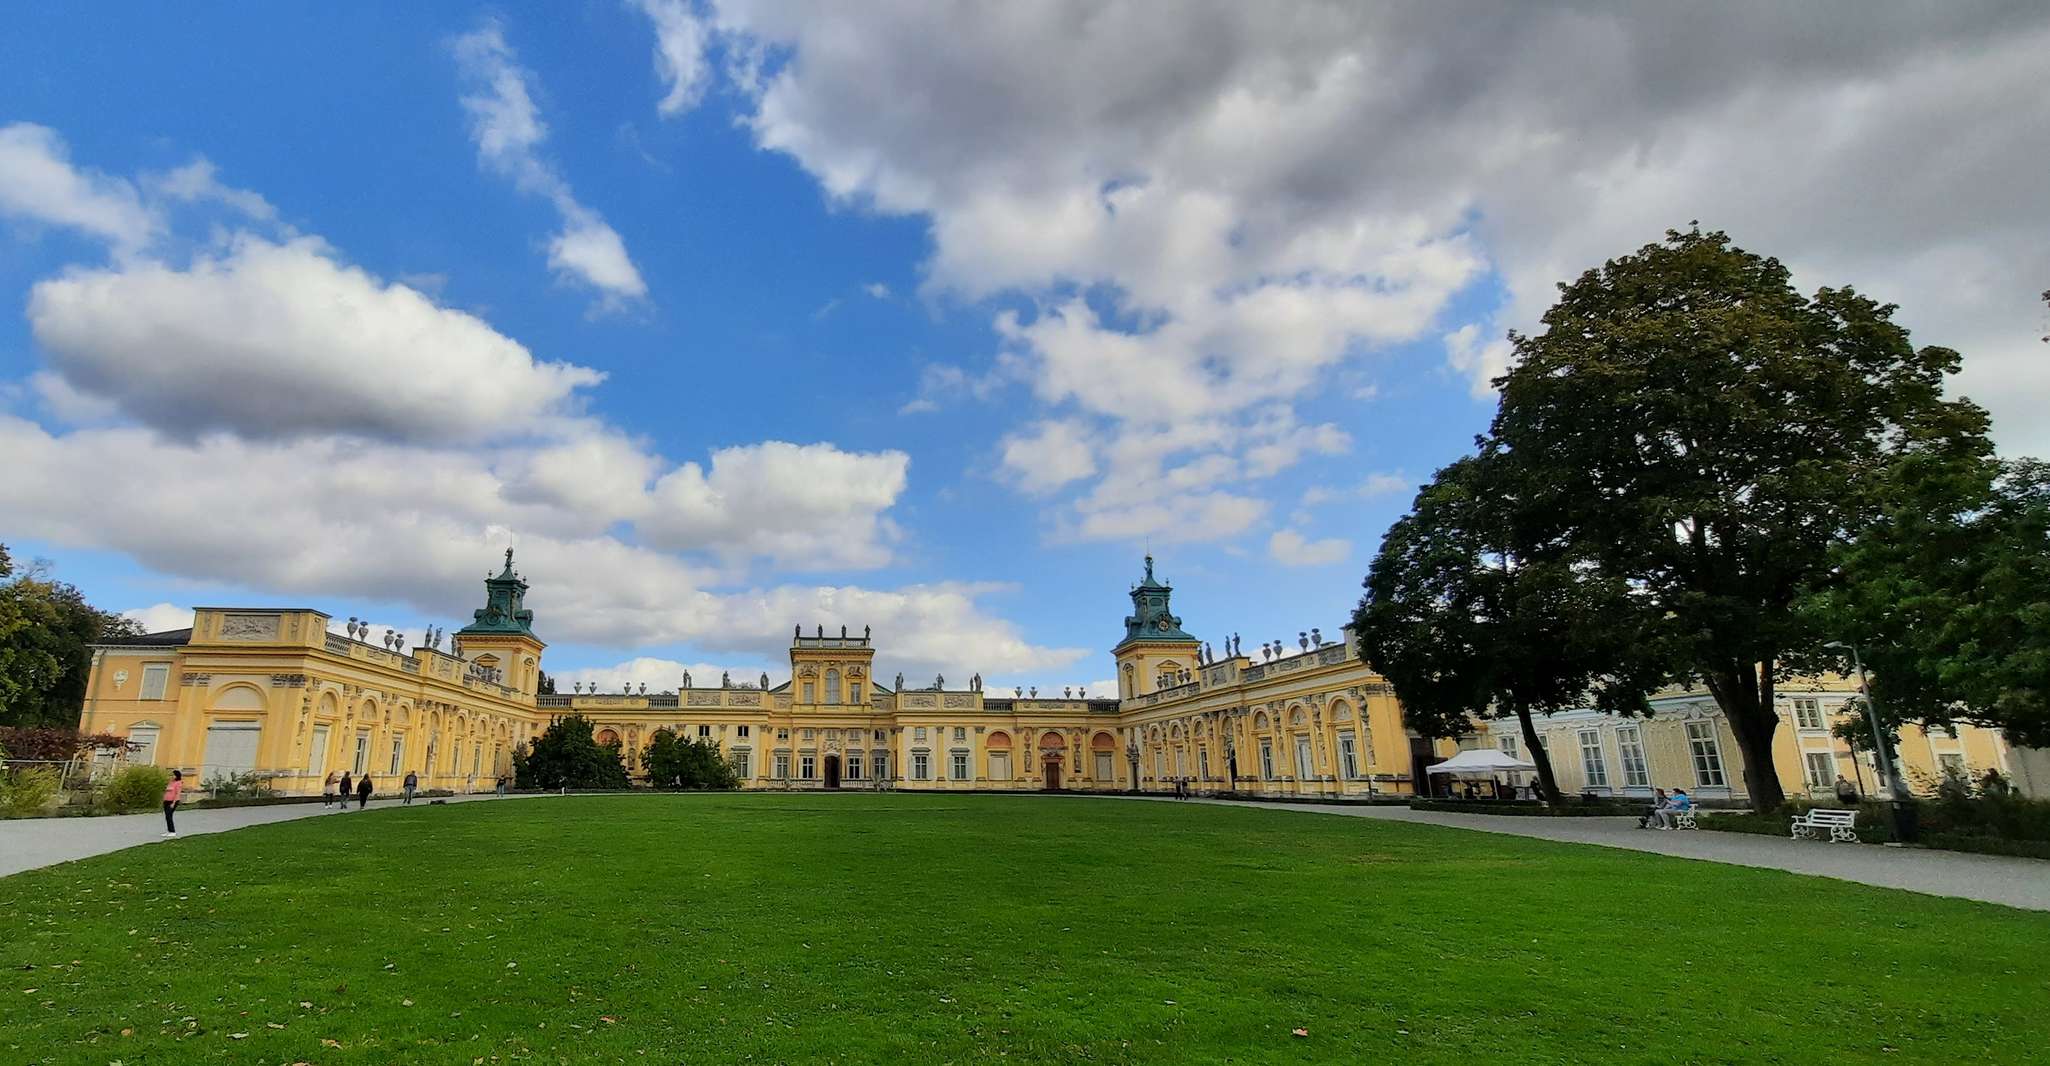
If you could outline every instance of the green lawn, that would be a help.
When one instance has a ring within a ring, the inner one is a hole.
[[[1025,797],[733,795],[539,799],[324,817],[156,845],[0,880],[0,1063],[941,1062],[1666,1063],[2027,1061],[2050,1045],[2050,916],[1771,872],[1397,823],[1217,806]]]

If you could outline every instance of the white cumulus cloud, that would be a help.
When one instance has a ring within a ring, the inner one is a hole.
[[[599,371],[540,359],[472,315],[439,306],[420,292],[342,263],[320,240],[304,236],[281,244],[244,233],[222,255],[198,257],[185,268],[147,261],[71,271],[33,286],[26,313],[34,336],[50,358],[51,369],[75,392],[113,401],[135,418],[170,431],[230,430],[256,438],[338,433],[418,440],[476,440],[530,433],[535,421],[565,414],[577,389],[603,380]]]
[[[1269,557],[1284,566],[1297,567],[1325,566],[1342,562],[1350,557],[1352,546],[1348,539],[1332,538],[1312,540],[1293,530],[1278,530],[1270,536],[1268,545]]]
[[[452,48],[469,90],[461,97],[481,161],[486,167],[512,180],[521,191],[547,198],[561,216],[562,228],[548,243],[548,263],[561,276],[589,285],[601,294],[600,308],[617,308],[646,296],[647,286],[617,233],[597,212],[581,203],[555,164],[539,154],[548,130],[533,99],[528,72],[521,67],[498,22],[488,21],[475,30],[456,39]]]

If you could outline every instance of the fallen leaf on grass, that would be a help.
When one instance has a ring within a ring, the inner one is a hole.
[[[600,1016],[599,1020],[607,1024],[616,1024],[616,1019],[611,1016]]]
[[[324,1038],[320,1041],[323,1046],[338,1049],[343,1049],[343,1045],[338,1041],[331,1038]]]
[[[1299,1038],[1306,1038],[1309,1034],[1307,1028],[1297,1027],[1292,1030],[1292,1035]]]

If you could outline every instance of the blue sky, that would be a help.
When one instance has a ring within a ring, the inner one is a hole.
[[[1192,632],[1254,644],[1344,622],[1377,539],[1431,470],[1462,453],[1488,417],[1506,329],[1530,327],[1559,279],[1697,217],[1792,263],[1805,284],[1853,282],[1901,301],[1918,338],[1967,351],[1966,391],[1994,407],[2004,448],[2041,451],[2031,410],[2050,396],[2032,341],[2049,255],[2010,222],[2043,206],[2044,106],[2028,87],[2045,20],[1990,8],[1874,19],[1849,35],[1805,23],[1720,27],[1679,56],[1656,17],[1605,15],[1606,35],[1513,7],[1485,28],[1308,3],[1256,19],[1234,5],[1190,5],[1169,25],[1154,6],[826,6],[589,2],[525,6],[404,5],[16,11],[0,49],[0,425],[0,536],[107,606],[170,622],[195,603],[296,603],[409,629],[463,622],[502,546],[517,544],[553,672],[572,678],[673,688],[681,668],[779,672],[790,624],[876,625],[884,670],[1050,687],[1105,679],[1141,554],[1151,547]],[[1868,160],[1902,138],[1948,141],[1973,98],[2005,93],[2012,104],[1960,153],[1875,179]],[[1490,61],[1487,41],[1557,41],[1546,57]]]

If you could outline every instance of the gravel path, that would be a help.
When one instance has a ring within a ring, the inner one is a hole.
[[[1351,806],[1215,800],[1183,801],[1420,823],[1571,843],[1588,844],[1827,877],[1936,895],[1998,903],[2024,909],[2050,910],[2050,861],[1925,849],[1822,843],[1731,832],[1638,830],[1635,818],[1510,816],[1419,811],[1390,806]],[[1168,798],[1142,797],[1150,801],[1176,802]]]
[[[1302,813],[1413,822],[1571,843],[1613,847],[1694,859],[1779,870],[2037,910],[2050,910],[2050,861],[1868,845],[1833,845],[1738,833],[1636,830],[1631,818],[1551,818],[1412,811],[1405,807],[1302,804],[1201,799],[1184,802],[1267,808]],[[103,817],[0,820],[0,876],[160,841],[160,813]],[[181,811],[177,817],[182,837],[318,816],[357,816],[353,807],[344,815],[315,803],[273,806]],[[400,805],[392,798],[371,801],[370,812]],[[473,802],[498,798],[487,794],[452,798],[448,802]],[[1148,802],[1176,802],[1166,797],[1117,797]]]

